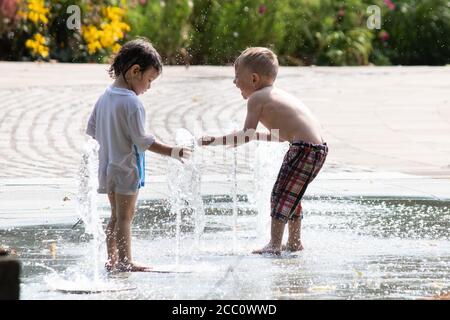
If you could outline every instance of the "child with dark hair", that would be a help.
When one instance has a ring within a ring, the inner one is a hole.
[[[149,150],[159,154],[173,157],[181,160],[188,157],[190,151],[184,148],[170,146],[157,141],[154,136],[145,132],[145,109],[138,96],[148,90],[162,71],[162,62],[159,54],[147,40],[140,38],[126,43],[115,57],[111,65],[109,72],[114,81],[99,98],[90,117],[86,132],[99,143],[99,170],[98,174],[99,184],[98,193],[108,194],[111,207],[111,217],[107,226],[106,237],[108,259],[105,266],[108,271],[116,270],[126,272],[147,271],[150,267],[135,263],[131,254],[131,225],[134,214],[139,188],[144,186],[145,166],[145,151]]]

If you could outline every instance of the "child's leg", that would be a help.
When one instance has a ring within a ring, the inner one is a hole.
[[[121,271],[127,271],[131,272],[136,271],[144,271],[150,268],[146,266],[139,266],[133,263],[131,252],[131,225],[134,215],[136,202],[138,194],[132,195],[124,195],[115,193],[116,203],[116,215],[117,219],[116,228],[116,237],[118,252],[118,261],[117,268]]]
[[[117,246],[115,230],[117,221],[116,210],[116,201],[114,193],[109,193],[108,196],[111,207],[111,216],[106,229],[106,239],[107,251],[108,259],[105,266],[108,271],[110,271],[114,269],[117,262],[118,257],[117,250]]]
[[[264,254],[266,253],[271,254],[275,254],[277,255],[281,253],[281,250],[283,235],[286,223],[283,220],[272,217],[271,224],[271,238],[269,242],[266,246],[261,249],[255,250],[251,253],[258,254]]]
[[[137,199],[137,195],[128,195],[116,194],[115,201],[116,199],[116,215],[117,221],[115,230],[116,232],[116,237],[118,252],[119,262],[124,263],[131,263],[132,259],[131,254],[131,224],[134,216],[135,204]]]
[[[284,245],[282,250],[293,251],[293,252],[303,250],[303,247],[301,243],[301,219],[302,218],[298,217],[293,218],[295,219],[289,220],[288,225],[288,240],[285,247]]]

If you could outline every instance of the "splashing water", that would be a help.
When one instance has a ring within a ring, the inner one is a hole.
[[[233,241],[232,252],[235,253],[237,252],[237,247],[238,209],[238,147],[234,147],[232,146],[230,150],[232,154],[231,159],[231,163],[230,170],[228,176],[228,180],[230,183],[231,189],[230,194],[231,192],[232,205],[231,209],[232,213],[232,233]],[[237,122],[233,122],[229,123],[227,131],[237,132],[239,130]]]
[[[86,143],[79,170],[78,184],[77,209],[78,214],[83,221],[85,226],[85,232],[93,236],[92,243],[93,278],[96,283],[99,279],[99,261],[100,247],[103,243],[99,240],[105,238],[105,234],[103,230],[102,225],[97,208],[98,168],[98,156],[99,144],[93,139],[91,139]]]
[[[190,213],[193,220],[196,243],[198,249],[200,238],[204,229],[204,214],[203,201],[201,193],[201,175],[199,163],[200,160],[198,156],[196,141],[190,132],[185,129],[179,129],[176,133],[176,144],[193,150],[192,157],[184,161],[184,163],[172,158],[168,159],[168,184],[170,195],[171,211],[176,213],[176,265],[178,266],[179,262],[182,219],[182,213]]]
[[[100,250],[103,243],[101,239],[105,239],[105,235],[97,208],[98,168],[98,156],[99,144],[93,139],[89,139],[85,146],[80,165],[78,179],[78,193],[76,201],[77,212],[85,226],[85,233],[92,236],[92,252],[89,256],[89,259],[92,263],[88,268],[93,274],[86,274],[80,273],[79,267],[73,268],[66,270],[64,277],[54,273],[46,278],[46,282],[51,289],[65,293],[88,294],[111,291],[110,292],[135,289],[100,278],[99,270]]]
[[[446,294],[450,289],[449,201],[407,199],[350,199],[331,197],[305,199],[304,207],[307,211],[304,238],[308,248],[300,253],[284,254],[274,259],[243,255],[237,256],[228,254],[232,246],[229,230],[229,215],[221,213],[221,202],[214,215],[208,215],[208,224],[201,238],[202,250],[189,252],[190,263],[189,269],[195,271],[175,278],[172,274],[153,276],[141,275],[116,278],[116,284],[110,276],[105,286],[95,285],[91,279],[80,272],[79,256],[92,261],[92,255],[79,239],[80,230],[75,230],[62,226],[43,226],[0,231],[0,239],[24,250],[21,258],[24,264],[23,289],[25,299],[61,299],[63,293],[99,293],[97,297],[111,299],[196,299],[200,296],[210,299],[414,299]],[[264,220],[270,219],[270,192],[282,159],[284,144],[262,142],[257,151],[255,165],[255,189],[263,191],[247,194],[257,197],[259,217]],[[154,238],[145,237],[141,242],[142,254],[152,258],[154,263],[164,265],[173,257],[173,239],[167,239],[165,229],[156,234],[148,222],[139,226]],[[255,231],[255,212],[243,211],[239,218],[239,228],[245,231],[237,234],[241,252],[248,252],[254,248],[248,233]],[[200,188],[199,180],[190,180],[188,165],[176,161],[172,169],[172,185],[183,191],[188,186]],[[39,244],[48,239],[62,239],[60,259],[48,259],[49,253],[43,253]],[[151,206],[152,212],[139,205],[143,217],[150,212],[164,223],[168,214],[167,208]],[[193,217],[193,212],[179,211],[179,227],[183,217]],[[172,194],[172,199],[187,199],[181,192]],[[229,197],[224,197],[223,201],[229,213],[230,206]],[[134,287],[135,291],[116,294],[110,291],[130,290]],[[63,269],[66,281],[56,274]],[[53,285],[56,292],[47,292],[48,285]],[[180,243],[184,249],[190,238]],[[186,208],[186,203],[180,201],[180,208]],[[265,229],[263,234],[266,241],[268,233]],[[233,157],[233,150],[229,150],[229,157]],[[212,195],[211,190],[203,190]]]
[[[99,145],[94,139],[90,139],[86,144],[80,165],[78,179],[78,192],[76,204],[77,212],[85,226],[85,233],[92,236],[92,252],[87,258],[93,263],[87,267],[93,274],[83,274],[80,270],[79,266],[70,268],[65,271],[64,277],[54,272],[46,278],[47,285],[53,290],[65,293],[79,294],[123,291],[134,290],[135,288],[116,281],[100,278],[99,266],[101,247],[105,239],[105,235],[97,207],[98,169],[98,155]]]
[[[288,143],[264,142],[258,142],[253,169],[254,188],[253,195],[249,194],[257,212],[257,235],[266,237],[269,233],[270,225],[270,201],[272,189],[275,182],[285,153],[289,147]]]
[[[78,183],[77,210],[78,214],[85,224],[85,229],[86,233],[96,236],[104,237],[104,233],[97,208],[98,168],[98,155],[99,145],[94,139],[90,139],[86,144],[82,157],[79,170]]]
[[[236,252],[237,248],[237,235],[238,213],[238,208],[237,204],[238,200],[237,195],[238,182],[237,173],[238,162],[237,157],[237,147],[233,148],[233,154],[232,175],[232,193],[233,209],[232,207],[233,215],[233,252]]]

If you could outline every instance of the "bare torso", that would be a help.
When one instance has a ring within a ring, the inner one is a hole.
[[[256,92],[258,101],[260,102],[262,107],[259,120],[268,130],[279,129],[280,141],[287,141],[292,142],[297,140],[317,144],[323,143],[321,126],[316,118],[308,108],[298,99],[292,95],[280,89],[273,87],[267,87]]]

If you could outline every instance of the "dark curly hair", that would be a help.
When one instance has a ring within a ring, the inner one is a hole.
[[[144,72],[153,66],[160,74],[162,71],[162,60],[159,54],[150,42],[144,38],[138,38],[125,43],[115,57],[108,71],[109,75],[114,79],[126,73],[133,65],[138,64],[142,72]]]

